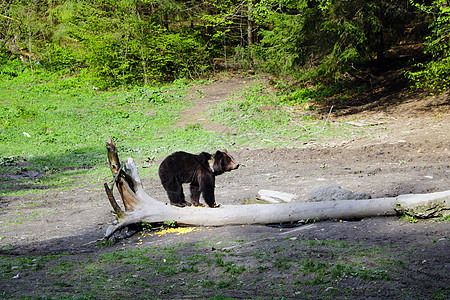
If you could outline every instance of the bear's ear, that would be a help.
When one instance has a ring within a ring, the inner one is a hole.
[[[215,156],[213,155],[209,154],[211,153],[203,152],[202,152],[198,155],[201,156],[202,156],[207,160],[211,159],[211,157]]]
[[[227,150],[225,148],[222,152],[226,154],[228,154]]]
[[[216,152],[214,155],[213,154],[214,158],[219,158],[223,156],[223,152],[221,151],[216,151]]]

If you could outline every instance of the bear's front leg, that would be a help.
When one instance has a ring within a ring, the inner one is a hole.
[[[199,202],[201,192],[199,187],[198,184],[192,183],[191,182],[190,187],[191,202],[194,206],[199,207],[199,206],[202,207],[205,206]]]
[[[215,199],[214,190],[214,186],[207,185],[203,187],[202,191],[203,197],[208,206],[212,208],[220,207],[220,203],[219,205],[216,204]]]

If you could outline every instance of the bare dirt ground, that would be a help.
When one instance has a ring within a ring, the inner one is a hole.
[[[299,201],[306,201],[309,191],[318,186],[334,183],[356,192],[369,192],[373,198],[396,196],[400,194],[423,193],[448,190],[450,186],[450,135],[449,94],[427,98],[424,94],[411,94],[404,82],[388,81],[381,77],[378,82],[379,88],[348,105],[335,105],[328,122],[358,121],[354,135],[348,138],[331,138],[325,141],[307,143],[301,148],[239,149],[231,153],[242,165],[241,169],[217,177],[216,202],[223,204],[240,204],[253,199],[260,188],[297,194]],[[402,299],[449,298],[450,268],[449,221],[421,220],[412,224],[398,217],[357,220],[332,220],[290,228],[262,226],[234,226],[205,229],[188,234],[147,237],[142,246],[164,246],[185,244],[176,251],[182,257],[192,252],[193,244],[210,241],[203,253],[235,253],[234,262],[251,265],[257,254],[278,253],[280,258],[289,258],[291,267],[301,268],[292,259],[318,258],[330,262],[339,257],[354,255],[333,243],[356,243],[365,249],[383,249],[367,254],[391,261],[402,260],[402,267],[388,268],[390,280],[383,280],[383,276],[368,281],[356,276],[349,276],[321,285],[299,285],[295,283],[296,273],[273,265],[261,266],[260,272],[245,272],[230,286],[210,288],[203,286],[193,289],[180,285],[168,287],[171,281],[180,282],[180,277],[153,275],[151,288],[134,290],[134,297],[167,298],[206,298],[218,295],[234,298],[339,298],[362,299],[388,298]],[[85,256],[94,257],[100,253],[136,248],[141,239],[135,236],[107,248],[100,248],[96,242],[113,220],[102,184],[109,179],[105,173],[105,178],[91,178],[88,185],[63,191],[50,191],[18,197],[1,197],[0,202],[0,255],[13,257],[20,256],[58,254],[70,254],[70,260],[85,260]],[[222,101],[231,93],[245,88],[257,80],[241,76],[231,76],[200,87],[202,97],[193,97],[194,104],[180,121],[180,126],[198,122],[208,129],[224,132],[230,130],[222,125],[208,122],[204,107]],[[14,279],[0,274],[0,291],[9,297],[38,296],[33,292],[40,285],[48,288],[42,295],[61,295],[50,284],[44,274],[38,272]],[[165,194],[157,179],[143,178],[144,188],[155,198],[167,202]],[[324,106],[323,118],[327,116],[330,106]],[[207,267],[199,264],[200,272],[207,272]],[[128,298],[132,296],[114,294],[119,298]],[[358,127],[360,123],[374,125]],[[307,245],[299,241],[311,241]]]

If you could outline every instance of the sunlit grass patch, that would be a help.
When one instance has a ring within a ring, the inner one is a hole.
[[[283,103],[281,98],[269,91],[262,85],[256,85],[251,88],[233,96],[212,108],[211,116],[213,121],[220,122],[231,128],[234,132],[236,142],[244,145],[261,146],[301,146],[306,142],[318,140],[331,136],[343,136],[349,134],[348,127],[344,124],[332,124],[326,120],[317,119],[312,113],[305,114],[301,114],[292,107]]]
[[[0,147],[2,151],[0,159],[0,185],[4,194],[17,193],[17,189],[10,188],[17,184],[27,185],[23,190],[48,189],[70,186],[76,176],[88,177],[103,169],[106,159],[105,142],[108,136],[112,136],[116,141],[120,153],[132,155],[139,165],[150,164],[154,159],[178,150],[198,151],[202,145],[212,148],[218,141],[223,140],[220,136],[194,128],[187,130],[175,127],[181,112],[190,104],[185,98],[189,83],[182,79],[166,86],[137,87],[122,91],[97,91],[87,84],[76,84],[73,78],[48,78],[41,74],[33,79],[18,77],[0,82]],[[38,172],[31,180],[27,174],[30,172]]]

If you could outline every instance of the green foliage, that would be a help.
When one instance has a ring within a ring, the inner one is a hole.
[[[177,78],[201,76],[207,68],[208,52],[201,35],[186,26],[167,28],[168,11],[177,14],[184,7],[175,1],[167,1],[156,4],[150,1],[127,0],[115,1],[91,1],[57,1],[48,6],[43,3],[32,1],[15,1],[10,5],[0,4],[6,14],[0,18],[0,29],[4,32],[0,35],[5,42],[1,46],[4,51],[27,62],[33,73],[36,62],[52,71],[79,72],[83,68],[87,68],[96,82],[97,87],[103,89],[118,86],[126,86],[134,84],[147,84],[163,81],[171,81]],[[162,14],[154,14],[155,10],[159,10]],[[7,73],[7,68],[3,67]]]
[[[275,14],[271,16],[270,21],[273,25],[273,30],[262,30],[261,33],[262,38],[259,45],[254,45],[252,49],[252,55],[257,61],[259,67],[268,72],[276,74],[295,74],[300,66],[305,63],[305,57],[304,53],[307,49],[306,43],[307,43],[304,33],[306,30],[306,17],[295,16],[280,14]],[[310,15],[306,13],[305,15]]]
[[[301,79],[307,79],[313,77],[325,77],[335,79],[341,78],[359,64],[375,57],[381,61],[385,44],[382,38],[385,31],[393,33],[397,32],[397,28],[404,28],[410,20],[410,10],[404,2],[347,0],[339,1],[302,1],[285,1],[281,2],[281,8],[269,15],[267,19],[268,28],[260,30],[261,42],[253,47],[253,54],[262,69],[281,75],[293,75]],[[404,37],[397,33],[392,39],[393,41]]]
[[[426,63],[420,63],[416,65],[420,70],[407,72],[406,76],[412,81],[417,88],[430,88],[441,93],[449,89],[450,85],[450,8],[447,1],[443,0],[435,0],[428,6],[419,4],[412,0],[409,1],[426,13],[430,20],[429,27],[432,33],[426,38],[425,49],[425,53],[431,56],[432,60]]]
[[[162,224],[166,227],[170,228],[174,228],[176,225],[176,221],[172,220],[170,221],[164,221],[164,224]]]
[[[167,81],[186,76],[191,76],[191,72],[197,75],[203,70],[206,54],[205,49],[193,35],[186,35],[182,33],[172,32],[157,23],[154,15],[143,15],[139,8],[139,1],[130,1],[123,5],[105,9],[101,7],[84,6],[77,12],[81,16],[80,20],[76,19],[70,24],[77,30],[73,32],[74,37],[84,45],[86,53],[85,58],[88,66],[94,73],[96,78],[100,79],[100,88],[106,88],[110,86],[127,85],[138,83],[145,84],[162,81]],[[99,30],[103,35],[98,35]]]
[[[328,86],[323,84],[318,84],[317,86],[310,88],[299,88],[290,93],[288,90],[288,95],[281,96],[280,101],[284,102],[290,105],[305,104],[309,102],[319,102],[326,98],[335,96],[341,92],[343,88],[339,83],[337,83]],[[337,99],[342,99],[342,96]]]
[[[419,66],[425,69],[418,72],[411,72],[408,76],[420,86],[430,86],[439,89],[446,89],[448,74],[448,7],[442,6],[443,0],[434,0],[431,5],[409,5],[408,1],[362,0],[317,1],[309,0],[210,1],[204,2],[170,0],[162,1],[137,0],[101,1],[96,0],[80,1],[67,0],[51,1],[13,1],[1,1],[0,34],[2,59],[16,63],[20,60],[23,68],[29,69],[32,75],[40,67],[63,74],[77,74],[87,70],[96,87],[102,89],[131,86],[135,84],[144,85],[186,77],[197,78],[212,70],[210,63],[214,57],[225,57],[229,63],[244,68],[256,68],[279,75],[293,76],[300,79],[323,78],[340,79],[345,77],[360,65],[370,60],[382,61],[386,47],[398,44],[404,37],[405,29],[419,24],[417,15],[421,10],[428,15],[432,32],[427,41],[427,53],[433,56],[433,62]],[[0,68],[0,75],[16,76],[20,69],[2,61]]]
[[[5,80],[7,80],[18,76],[23,72],[25,68],[21,62],[17,59],[13,60],[9,60],[4,54],[0,54],[0,79]]]
[[[407,214],[403,214],[401,218],[403,219],[401,220],[403,220],[410,223],[417,223],[418,221],[419,220],[415,217]]]
[[[69,47],[63,47],[57,44],[53,43],[47,43],[45,48],[44,57],[44,63],[47,68],[52,71],[67,71],[68,73],[72,73],[80,67],[81,63],[81,58],[77,52],[73,48]]]

